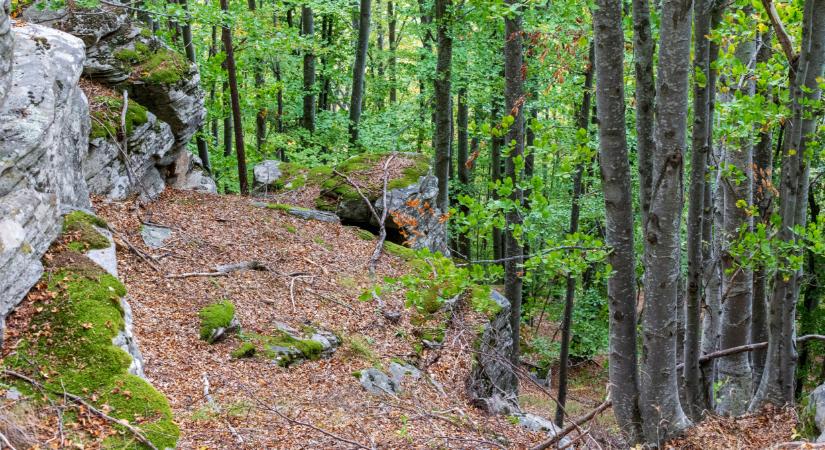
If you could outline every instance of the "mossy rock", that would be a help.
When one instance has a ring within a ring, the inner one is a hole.
[[[253,343],[249,342],[244,342],[235,350],[231,354],[232,357],[238,359],[242,358],[246,358],[254,356],[256,352],[256,347]]]
[[[112,55],[128,70],[141,81],[151,84],[173,84],[179,82],[188,72],[190,68],[189,63],[184,56],[174,51],[162,46],[153,49],[154,45],[147,44],[143,42],[136,42],[133,48],[121,48]]]
[[[95,96],[91,102],[102,105],[102,109],[91,112],[92,119],[89,140],[100,138],[109,139],[116,138],[121,127],[121,123],[120,119],[123,106],[123,99],[118,97],[102,96]],[[132,134],[135,128],[148,122],[148,110],[136,102],[129,99],[125,119],[127,136]]]
[[[360,228],[356,229],[356,235],[357,235],[359,239],[367,241],[373,241],[377,238],[374,234],[369,231],[364,229]]]
[[[71,249],[78,252],[83,252],[90,249],[101,249],[108,248],[111,244],[108,238],[97,231],[94,227],[107,228],[106,222],[99,218],[83,211],[78,210],[72,212],[65,216],[62,229],[63,234],[70,238],[66,245]]]
[[[389,241],[384,241],[384,251],[389,254],[393,255],[405,260],[409,261],[413,260],[417,258],[415,250]]]
[[[235,320],[235,307],[233,303],[227,300],[223,300],[219,302],[205,307],[199,311],[200,325],[200,338],[209,343],[213,343],[220,339],[225,332],[237,327],[237,323]]]
[[[301,360],[316,360],[320,359],[324,350],[324,346],[320,342],[310,339],[301,339],[293,336],[282,330],[277,330],[271,335],[266,335],[251,333],[244,334],[243,338],[249,344],[262,350],[256,352],[256,354],[272,360],[282,367],[287,367]]]
[[[113,340],[125,326],[120,300],[126,293],[125,287],[116,278],[99,269],[95,271],[87,264],[82,263],[83,255],[76,254],[60,259],[71,263],[64,267],[57,267],[53,260],[50,271],[42,278],[52,295],[36,302],[30,330],[38,332],[24,335],[15,353],[6,358],[6,362],[13,368],[40,380],[56,399],[63,391],[79,395],[99,408],[107,404],[110,416],[127,421],[139,429],[158,448],[175,448],[179,435],[167,398],[143,379],[128,372],[131,358],[125,351],[113,344]],[[121,432],[104,439],[102,448],[147,448],[134,440],[133,436],[119,425],[113,425]],[[65,419],[69,422],[74,419],[68,414]]]
[[[364,173],[372,171],[380,163],[391,154],[389,153],[364,153],[352,157],[340,164],[335,170],[346,175],[364,187],[363,192],[371,201],[375,201],[383,190],[382,180],[372,180],[365,177]],[[403,169],[399,177],[388,180],[387,186],[389,190],[406,187],[417,183],[420,177],[426,175],[430,169],[430,160],[428,156],[422,154],[406,153],[397,153],[403,157],[414,161],[411,165]],[[330,177],[321,184],[324,194],[342,201],[360,200],[361,196],[355,188],[346,181],[338,177]],[[317,202],[319,209],[334,209],[337,202],[328,200],[322,203]]]

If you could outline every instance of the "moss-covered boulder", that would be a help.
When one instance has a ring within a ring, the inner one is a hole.
[[[115,418],[125,421],[138,429],[158,448],[175,448],[179,433],[166,398],[144,379],[129,372],[132,359],[128,353],[114,343],[126,327],[121,299],[126,293],[124,285],[80,253],[63,247],[47,259],[48,271],[36,289],[38,295],[30,296],[32,316],[28,329],[24,330],[16,350],[6,358],[6,363],[14,369],[40,381],[49,395],[57,398],[65,391],[82,397]],[[145,448],[120,424],[107,424],[115,429],[115,433],[106,433],[98,444],[104,448]],[[63,419],[69,422],[77,420],[77,416],[66,414]],[[21,383],[20,390],[31,392],[31,387]]]
[[[280,322],[271,334],[244,333],[240,336],[243,342],[233,353],[235,358],[258,356],[268,359],[282,367],[287,367],[308,360],[315,360],[332,355],[341,342],[340,338],[334,333],[318,328],[306,326],[300,331],[294,329]]]
[[[240,329],[240,324],[235,316],[235,307],[233,303],[227,300],[223,300],[203,308],[199,311],[200,325],[200,338],[209,343],[214,343],[226,336],[227,333]]]

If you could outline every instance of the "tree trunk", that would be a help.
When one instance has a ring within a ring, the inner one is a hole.
[[[792,119],[786,123],[786,135],[782,158],[782,179],[780,191],[780,205],[781,227],[777,235],[779,239],[787,243],[795,243],[795,236],[792,231],[793,226],[805,225],[805,202],[799,200],[802,193],[807,194],[808,168],[804,157],[807,138],[815,125],[818,115],[807,106],[815,103],[822,95],[816,78],[822,76],[825,49],[825,0],[806,0],[803,18],[802,50],[792,72],[790,100]],[[766,355],[765,369],[758,388],[750,406],[751,410],[757,410],[767,403],[778,405],[793,404],[796,360],[794,337],[795,313],[800,273],[790,269],[790,260],[779,264],[786,269],[778,271],[774,281],[773,297],[769,306],[769,343]]]
[[[522,5],[519,0],[504,0],[513,13],[505,17],[504,67],[505,73],[505,99],[506,111],[514,120],[508,131],[506,144],[509,148],[509,154],[505,161],[505,176],[512,181],[513,189],[510,197],[511,205],[505,217],[506,226],[505,233],[505,295],[511,304],[511,324],[513,335],[513,349],[512,360],[515,365],[520,365],[520,342],[519,332],[521,321],[522,279],[520,273],[524,250],[515,234],[515,228],[521,226],[522,220],[518,207],[523,203],[522,192],[517,186],[520,180],[520,169],[517,165],[517,160],[523,157],[524,149],[524,117],[523,106],[524,98],[523,87],[524,83],[523,74],[522,37]]]
[[[438,52],[434,85],[435,115],[434,141],[435,153],[435,164],[434,171],[438,179],[438,207],[443,211],[449,211],[449,200],[448,183],[449,173],[451,125],[452,115],[450,98],[451,88],[452,39],[450,35],[449,25],[452,19],[452,0],[435,0],[435,6],[434,17],[437,29],[437,46]]]
[[[636,303],[636,290],[633,211],[626,206],[632,204],[631,178],[626,139],[623,65],[624,41],[620,3],[610,0],[596,0],[597,9],[593,13],[595,44],[596,97],[599,128],[599,159],[605,207],[605,241],[612,250],[608,255],[608,263],[619,270],[614,271],[608,280],[608,304],[610,321],[609,374],[614,412],[620,429],[625,434],[628,445],[633,445],[641,440],[641,418],[638,401],[639,395],[637,364]]]
[[[645,233],[645,280],[644,284],[645,308],[643,319],[643,342],[641,392],[641,409],[644,419],[645,441],[651,445],[657,445],[691,425],[680,404],[676,365],[676,334],[678,282],[680,275],[680,229],[683,200],[683,166],[686,130],[691,31],[692,0],[664,0],[662,4],[656,110],[655,137],[656,147],[652,155],[653,183]]]
[[[192,38],[191,24],[188,19],[187,19],[182,28],[182,34],[185,53],[188,61],[196,65],[197,67],[196,50]],[[200,160],[203,167],[207,172],[210,171],[209,155],[208,150],[208,145],[201,132],[203,127],[200,129],[196,135],[196,143]],[[184,12],[188,11],[188,7],[187,0],[180,0],[181,6]]]
[[[356,51],[355,60],[353,67],[353,79],[349,115],[349,137],[350,145],[356,146],[358,139],[358,128],[362,111],[364,92],[365,87],[364,80],[366,67],[370,28],[371,0],[360,0],[360,14],[358,30],[358,39]]]
[[[389,59],[388,63],[389,77],[389,81],[390,85],[389,90],[389,100],[391,104],[397,103],[397,61],[396,50],[397,46],[396,23],[397,25],[394,7],[394,2],[390,0],[387,4],[388,30],[388,37]]]
[[[314,25],[313,12],[310,7],[303,6],[301,12],[302,33],[304,40],[303,75],[303,110],[302,123],[303,127],[311,133],[314,133],[315,129],[315,58],[313,46],[314,34]]]
[[[222,87],[223,109],[225,113],[223,120],[223,134],[224,156],[229,157],[232,153],[232,137],[233,133],[232,118],[232,110],[230,90],[228,82],[224,82]]]
[[[710,141],[710,98],[712,94],[708,89],[708,81],[710,77],[710,66],[717,55],[710,55],[710,41],[706,38],[710,33],[710,29],[713,0],[697,0],[695,7],[694,75],[694,111],[687,230],[687,250],[688,264],[687,293],[685,315],[684,377],[685,381],[685,410],[692,420],[700,420],[706,404],[699,363],[701,336],[701,308],[703,277],[702,243],[706,176]]]
[[[760,131],[759,140],[754,149],[753,200],[759,211],[759,221],[766,227],[770,227],[770,217],[773,211],[773,188],[772,176],[773,170],[772,135],[769,127]],[[751,336],[751,342],[768,342],[767,279],[767,272],[765,267],[760,265],[755,268],[753,278],[753,294]],[[764,369],[765,359],[765,349],[758,349],[751,352],[751,359],[753,371],[753,386],[758,386]],[[772,56],[771,43],[772,32],[768,31],[760,35],[761,45],[757,54],[757,64],[767,62]],[[759,93],[767,99],[773,98],[773,93],[765,88]]]
[[[654,81],[653,61],[655,44],[652,34],[650,20],[649,0],[633,0],[632,4],[633,14],[633,41],[636,87],[635,93],[636,109],[637,155],[640,188],[639,193],[643,231],[646,227],[652,189],[652,154],[655,149],[653,126],[654,122],[654,108],[656,93]]]
[[[557,405],[555,420],[556,426],[563,427],[567,390],[570,339],[577,278],[572,274],[568,274],[566,282],[565,306],[561,328],[562,334],[560,349],[558,382]],[[591,95],[593,83],[593,47],[591,43],[591,52],[590,65],[586,68],[582,100],[577,113],[577,136],[583,129],[586,137],[590,120],[591,102]],[[579,162],[574,172],[570,217],[570,227],[569,231],[571,235],[578,232],[580,211],[580,200],[583,190],[583,181],[584,163]]]
[[[259,153],[261,152],[266,139],[266,122],[267,110],[263,105],[259,105],[256,115],[256,148]],[[261,61],[257,59],[253,59],[252,63],[253,69],[253,76],[256,93],[255,97],[257,102],[261,103],[259,97],[264,85],[264,75],[261,68]],[[249,11],[254,15],[256,10],[256,0],[248,0],[247,2]]]
[[[228,25],[222,25],[222,37],[226,53],[226,63],[232,108],[232,113],[234,124],[234,129],[236,153],[238,165],[238,172],[241,195],[248,195],[249,193],[244,143],[243,138],[243,128],[241,114],[236,70],[232,40],[232,33]],[[225,14],[228,14],[228,0],[220,0],[221,8]]]
[[[493,184],[502,179],[502,172],[501,149],[503,142],[503,138],[494,133],[491,139],[491,177]],[[498,260],[503,259],[504,248],[502,231],[500,227],[494,226],[492,232],[493,259]],[[500,123],[499,112],[499,101],[494,96],[491,115],[491,128],[498,131],[498,124]],[[498,199],[498,192],[493,188],[492,197]]]
[[[467,165],[468,157],[468,133],[469,111],[467,100],[467,91],[464,86],[458,91],[457,120],[457,132],[458,136],[456,165],[457,169],[458,180],[462,188],[462,193],[467,194],[467,190],[470,182],[470,169]],[[460,253],[469,260],[470,259],[470,247],[469,230],[461,233],[458,238],[459,242],[458,248]],[[462,204],[459,208],[465,216],[469,214],[469,208]]]

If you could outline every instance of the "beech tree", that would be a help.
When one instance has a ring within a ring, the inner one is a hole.
[[[356,145],[358,138],[358,130],[362,112],[365,86],[365,77],[367,58],[367,51],[369,43],[371,8],[371,0],[360,0],[359,12],[358,31],[358,35],[352,81],[351,99],[349,107],[349,136],[351,145]]]

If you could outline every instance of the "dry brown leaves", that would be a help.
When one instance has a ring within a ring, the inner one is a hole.
[[[276,210],[254,207],[248,198],[169,191],[143,209],[132,203],[97,203],[99,213],[132,244],[154,257],[162,273],[156,271],[125,248],[118,248],[119,272],[128,289],[135,318],[135,332],[140,343],[149,380],[168,397],[182,432],[180,448],[347,448],[345,444],[308,427],[293,424],[273,413],[272,409],[345,438],[378,448],[488,448],[500,445],[523,447],[541,438],[509,423],[504,417],[488,417],[468,404],[465,395],[465,380],[472,364],[471,351],[479,318],[468,312],[457,316],[438,355],[426,350],[420,358],[413,352],[413,329],[402,291],[381,294],[389,308],[405,312],[399,324],[388,324],[372,302],[358,302],[356,298],[373,284],[366,267],[375,243],[359,239],[350,227],[300,219]],[[336,331],[346,341],[356,338],[368,342],[372,358],[343,346],[330,359],[308,362],[285,369],[262,358],[235,360],[229,355],[241,342],[234,336],[212,346],[199,340],[197,312],[203,307],[224,298],[233,301],[244,332],[271,333],[279,321],[297,328],[306,323]],[[396,398],[368,396],[352,373],[376,364],[387,368],[394,357],[429,365],[430,382],[423,380],[407,386]],[[217,265],[253,260],[260,261],[273,271],[236,271],[226,277],[167,279],[165,274],[210,271]],[[155,251],[144,246],[139,234],[142,221],[170,226],[174,233],[164,248]],[[376,280],[404,273],[405,262],[385,254],[377,265]],[[211,410],[203,394],[203,373],[208,376],[211,395],[221,407],[221,415]],[[290,278],[283,275],[300,272],[313,276],[295,281],[295,311],[289,293]]]
[[[770,448],[778,443],[791,441],[797,421],[797,416],[793,408],[777,408],[769,406],[759,413],[746,415],[734,418],[730,417],[710,416],[694,427],[688,430],[684,437],[675,440],[668,443],[667,448],[675,449],[696,450],[762,449]]]

